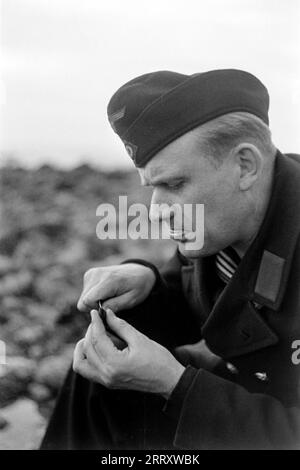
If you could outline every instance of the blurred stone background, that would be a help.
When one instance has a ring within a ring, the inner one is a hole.
[[[119,195],[128,195],[128,204],[135,202],[150,203],[150,190],[141,187],[136,172],[104,172],[86,165],[67,171],[45,166],[35,170],[24,169],[15,164],[8,164],[0,170],[0,339],[6,344],[7,365],[0,365],[0,449],[37,449],[52,410],[57,393],[72,359],[75,342],[84,335],[89,320],[88,316],[77,311],[76,304],[82,288],[82,276],[89,267],[119,263],[126,258],[137,257],[153,261],[159,266],[170,256],[175,247],[167,241],[131,240],[99,240],[96,235],[96,225],[100,218],[95,215],[98,204],[105,202],[113,203],[117,209]]]

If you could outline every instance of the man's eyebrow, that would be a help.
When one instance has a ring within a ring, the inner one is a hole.
[[[172,181],[177,180],[181,180],[185,178],[185,175],[176,173],[172,173],[170,174],[163,174],[152,178],[148,178],[144,177],[142,182],[142,186],[145,186],[163,184]]]

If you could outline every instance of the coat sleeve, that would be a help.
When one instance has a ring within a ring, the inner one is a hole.
[[[150,262],[140,259],[131,259],[125,260],[122,264],[130,263],[134,263],[143,265],[149,267],[154,273],[156,278],[156,282],[154,287],[155,291],[159,290],[171,293],[182,293],[181,268],[183,264],[187,263],[182,255],[181,255],[177,249],[173,256],[164,264],[159,271],[156,266]]]
[[[177,425],[174,441],[175,448],[187,449],[300,449],[300,407],[286,407],[278,400],[269,395],[250,393],[243,387],[203,369],[187,368],[165,407],[166,414],[176,419]]]

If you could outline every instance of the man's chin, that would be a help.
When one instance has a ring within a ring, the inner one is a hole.
[[[178,242],[178,248],[181,254],[187,258],[192,259],[207,256],[211,253],[206,252],[205,246],[204,246],[200,249],[193,249],[193,248],[190,243]]]

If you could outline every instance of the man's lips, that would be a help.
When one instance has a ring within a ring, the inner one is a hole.
[[[176,230],[170,229],[170,238],[176,240],[176,241],[185,242],[191,241],[195,239],[195,233],[193,232],[185,232],[180,230]]]

